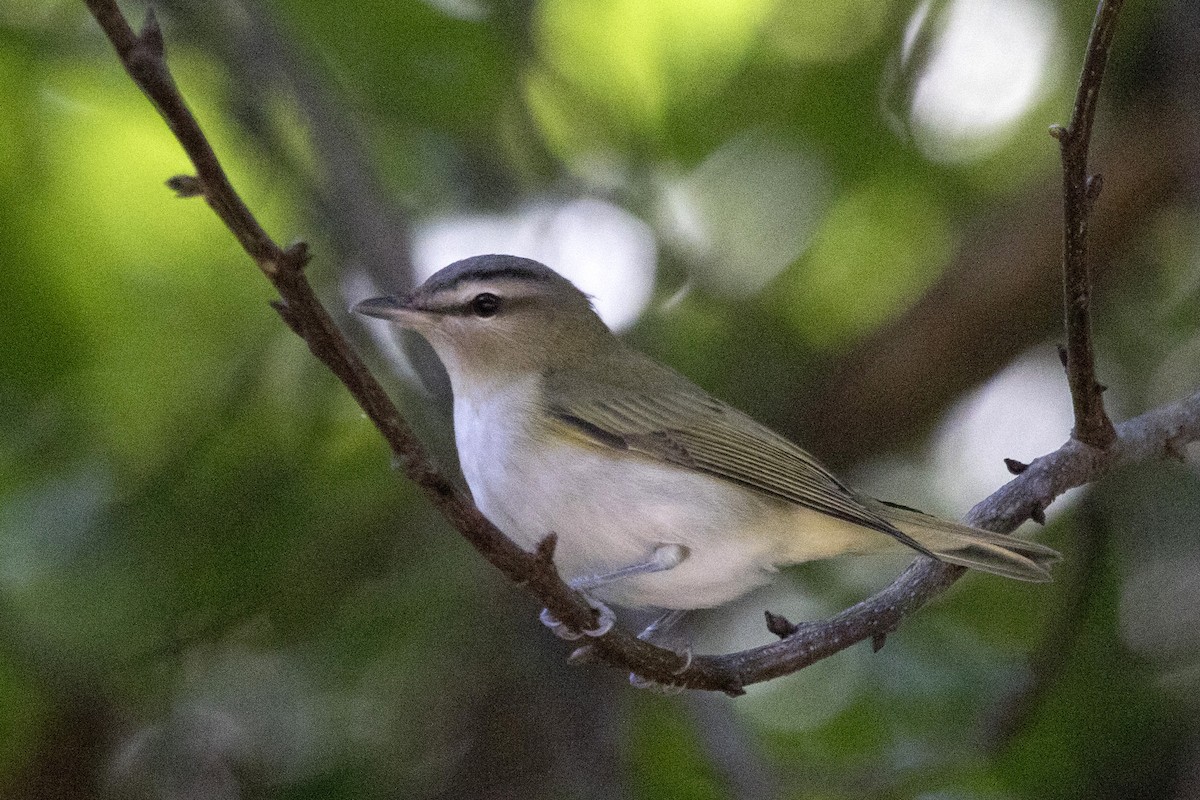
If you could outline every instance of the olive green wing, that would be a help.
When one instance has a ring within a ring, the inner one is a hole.
[[[921,552],[931,555],[927,549],[869,508],[808,453],[749,417],[700,391],[671,390],[653,395],[610,387],[598,397],[572,397],[585,393],[556,392],[548,410],[559,429],[599,446],[639,453],[749,487],[758,492],[890,535]]]

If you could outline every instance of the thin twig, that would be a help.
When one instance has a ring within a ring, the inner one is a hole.
[[[563,583],[554,569],[537,556],[523,551],[494,527],[430,461],[421,444],[389,398],[332,321],[302,271],[308,260],[307,248],[302,242],[283,249],[267,234],[233,188],[210,143],[179,92],[166,64],[162,36],[153,13],[148,14],[142,33],[136,35],[114,0],[85,0],[115,48],[128,74],[159,111],[196,169],[197,177],[173,178],[169,183],[185,196],[202,195],[279,292],[281,300],[273,305],[290,328],[305,340],[311,352],[339,378],[389,444],[401,468],[477,550],[515,582],[528,585],[560,620],[577,628],[595,627],[596,615],[583,598]],[[680,656],[664,650],[662,661],[680,665]]]
[[[283,250],[262,229],[231,186],[204,135],[178,92],[164,60],[161,34],[151,15],[142,34],[135,35],[113,0],[85,0],[116,49],[128,73],[159,110],[196,167],[198,186],[187,179],[176,183],[192,195],[199,190],[279,292],[281,300],[274,305],[290,328],[303,338],[312,352],[341,380],[388,443],[403,471],[477,550],[512,581],[534,593],[559,620],[576,629],[595,627],[595,611],[563,582],[552,565],[553,539],[548,539],[536,553],[525,552],[489,523],[467,498],[433,466],[412,431],[321,306],[302,270],[309,257],[302,243]],[[592,642],[591,653],[601,660],[659,683],[738,694],[748,685],[795,671],[866,639],[874,640],[895,630],[901,621],[955,581],[965,570],[923,558],[917,560],[887,589],[826,621],[806,624],[780,642],[730,655],[698,657],[682,672],[683,658],[616,629]],[[1038,515],[1063,491],[1097,478],[1116,465],[1161,457],[1200,437],[1200,398],[1200,394],[1121,424],[1112,447],[1101,452],[1072,439],[1055,452],[1034,461],[1029,468],[976,507],[967,518],[971,524],[1001,532],[1011,531],[1025,520]]]
[[[307,133],[321,169],[312,170],[302,182],[314,216],[326,221],[340,262],[360,265],[384,293],[411,290],[414,281],[409,216],[394,203],[371,168],[361,135],[360,116],[335,97],[332,84],[317,65],[320,59],[308,58],[283,21],[261,0],[223,0],[201,3],[190,0],[160,0],[158,7],[167,10],[229,68],[236,88],[236,107],[259,144],[274,161],[285,161],[296,156],[279,130],[265,119],[271,101],[282,89],[293,97],[307,124]]]
[[[1096,380],[1090,316],[1091,277],[1087,255],[1087,220],[1102,187],[1101,175],[1088,175],[1087,165],[1091,134],[1098,97],[1117,19],[1123,0],[1100,0],[1090,35],[1071,120],[1067,127],[1053,125],[1049,131],[1059,141],[1063,172],[1063,204],[1064,214],[1063,269],[1064,313],[1066,333],[1066,365],[1074,412],[1074,438],[1095,447],[1104,448],[1114,442],[1114,426],[1105,411],[1102,394],[1105,388]]]
[[[304,254],[298,250],[289,256],[267,234],[232,187],[214,151],[178,90],[165,62],[163,36],[152,9],[148,13],[141,33],[136,35],[115,3],[102,0],[86,0],[89,8],[109,38],[130,76],[157,108],[196,168],[200,185],[187,184],[181,193],[190,196],[200,193],[263,271],[269,276],[287,262],[296,270],[303,265]]]
[[[1185,399],[1117,425],[1117,439],[1107,451],[1099,451],[1072,438],[1054,452],[1033,461],[1025,471],[973,508],[965,518],[970,525],[1007,534],[1068,489],[1091,482],[1119,466],[1167,457],[1180,443],[1200,441],[1200,391]],[[802,625],[797,634],[781,642],[727,656],[695,658],[692,668],[729,670],[744,685],[793,672],[878,633],[890,633],[901,621],[959,578],[964,570],[920,557],[893,584],[876,595],[824,621]]]
[[[309,255],[303,242],[282,249],[263,229],[232,186],[203,131],[188,108],[167,67],[161,32],[152,13],[148,14],[142,33],[136,35],[114,0],[84,0],[116,50],[128,74],[159,111],[196,169],[197,177],[174,178],[168,183],[187,196],[202,195],[279,292],[280,300],[272,304],[289,327],[304,340],[312,353],[342,382],[389,445],[401,469],[477,551],[515,583],[537,596],[557,619],[578,630],[595,628],[597,612],[563,582],[543,548],[529,554],[506,537],[433,465],[415,434],[331,319],[303,273]],[[620,631],[607,634],[605,652],[614,664],[654,679],[666,676],[674,681],[685,660],[677,653],[654,646]],[[702,688],[726,688],[711,682]]]
[[[962,232],[963,247],[952,264],[907,311],[876,329],[846,352],[821,364],[800,348],[779,366],[779,385],[771,387],[774,419],[837,469],[862,460],[864,456],[910,443],[914,431],[929,429],[950,402],[1009,364],[1016,355],[1054,335],[1063,336],[1061,170],[1056,170],[1049,185],[1033,187],[977,216]],[[1089,219],[1089,259],[1097,299],[1106,277],[1116,279],[1136,268],[1119,258],[1176,197],[1180,184],[1195,185],[1191,175],[1200,160],[1200,140],[1194,134],[1196,127],[1178,108],[1200,108],[1196,94],[1172,94],[1170,102],[1156,102],[1148,91],[1142,104],[1123,113],[1105,149],[1105,168],[1121,180],[1110,180]],[[804,403],[783,403],[783,399],[805,396]]]

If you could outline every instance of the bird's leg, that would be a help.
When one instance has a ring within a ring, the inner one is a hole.
[[[664,571],[671,569],[683,562],[688,557],[688,548],[677,544],[658,545],[649,561],[629,566],[601,575],[583,576],[572,579],[568,584],[574,589],[583,592],[609,584],[628,577]]]
[[[686,615],[687,611],[683,609],[674,609],[668,611],[655,619],[636,637],[656,645],[656,640],[660,638],[667,633]]]
[[[677,566],[687,558],[689,549],[677,543],[657,546],[649,561],[624,567],[609,573],[574,578],[568,583],[572,588],[583,593],[598,612],[599,620],[595,628],[579,632],[569,629],[544,608],[538,618],[559,637],[568,640],[576,640],[582,636],[599,637],[608,632],[615,622],[615,614],[608,606],[588,596],[588,591],[625,578],[669,570]]]

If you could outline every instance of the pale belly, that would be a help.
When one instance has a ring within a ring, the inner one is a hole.
[[[565,580],[602,575],[649,561],[657,547],[670,544],[684,545],[689,555],[670,570],[627,577],[589,591],[596,598],[625,606],[682,609],[710,607],[725,603],[769,581],[776,565],[820,558],[851,548],[862,550],[853,542],[863,536],[889,538],[753,492],[723,480],[647,458],[570,441],[553,444],[535,443],[520,432],[508,432],[463,404],[456,407],[456,431],[464,473],[479,509],[521,547],[531,550],[551,532],[557,534],[556,565]],[[475,437],[474,447],[463,448],[463,437]]]

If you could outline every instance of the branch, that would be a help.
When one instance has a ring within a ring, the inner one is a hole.
[[[965,518],[970,525],[1009,534],[1024,521],[1040,515],[1053,500],[1067,490],[1093,481],[1117,467],[1165,457],[1176,458],[1186,444],[1200,440],[1200,391],[1184,400],[1155,410],[1118,425],[1113,446],[1101,452],[1072,438],[1054,452],[1033,461],[1021,474],[973,508]],[[962,576],[964,569],[919,557],[889,588],[823,622],[805,624],[794,634],[780,642],[727,656],[695,658],[693,669],[711,669],[743,685],[794,672],[855,643],[893,632],[900,622]]]
[[[928,428],[951,402],[1010,363],[1016,355],[1063,330],[1061,169],[1052,178],[978,214],[960,235],[963,246],[952,264],[910,308],[822,365],[800,355],[781,365],[778,385],[772,388],[774,420],[834,469],[861,461],[864,455],[903,445]],[[1179,114],[1178,109],[1200,107],[1196,94],[1174,95],[1170,105],[1146,93],[1143,103],[1124,112],[1106,142],[1105,171],[1122,177],[1105,185],[1103,199],[1090,214],[1088,240],[1094,297],[1099,297],[1100,284],[1116,285],[1135,268],[1136,259],[1120,259],[1190,178],[1188,171],[1200,158],[1195,121]]]
[[[332,321],[302,271],[308,260],[307,246],[300,242],[284,249],[267,234],[233,188],[207,138],[179,92],[166,64],[162,33],[152,12],[148,14],[142,32],[136,35],[114,0],[85,0],[89,8],[105,32],[130,77],[159,111],[196,169],[197,176],[175,176],[167,183],[183,197],[202,195],[277,290],[281,299],[273,304],[285,323],[306,342],[311,352],[337,376],[387,442],[403,472],[483,556],[519,585],[527,585],[562,622],[580,629],[596,626],[596,613],[581,596],[563,583],[551,564],[552,541],[532,555],[518,547],[493,526],[431,462],[409,425]],[[660,654],[657,662],[676,670],[683,660],[676,654],[644,645]]]
[[[491,524],[460,491],[433,466],[415,435],[321,306],[303,272],[309,254],[302,243],[283,249],[265,233],[229,182],[214,152],[176,87],[165,62],[161,33],[151,14],[141,34],[134,33],[113,0],[85,0],[116,49],[127,72],[163,116],[195,166],[198,175],[174,178],[170,183],[183,196],[202,194],[278,291],[281,299],[274,304],[281,317],[346,387],[387,442],[403,472],[478,551],[512,581],[529,589],[556,617],[577,630],[596,626],[596,614],[583,597],[565,585],[553,565],[554,536],[548,537],[533,554],[520,549]],[[887,589],[825,621],[802,625],[779,642],[734,654],[696,657],[685,670],[683,657],[615,629],[588,646],[590,656],[662,684],[740,694],[744,686],[793,672],[863,640],[880,641],[907,617],[959,578],[965,570],[920,557]],[[973,525],[1007,533],[1027,519],[1039,517],[1058,494],[1097,478],[1115,466],[1175,454],[1186,444],[1200,439],[1200,395],[1119,425],[1113,445],[1105,450],[1092,449],[1074,437],[1055,452],[1034,461],[1020,475],[973,509],[966,519]]]
[[[361,265],[378,288],[388,292],[411,289],[414,281],[408,215],[391,202],[377,175],[370,168],[370,160],[357,131],[361,129],[360,115],[335,97],[327,76],[290,36],[285,25],[262,0],[217,0],[202,4],[189,0],[159,0],[159,8],[167,8],[209,51],[216,52],[233,77],[236,113],[248,122],[244,125],[272,160],[283,161],[294,156],[277,127],[266,119],[272,98],[281,91],[289,92],[307,122],[307,135],[321,166],[303,180],[313,216],[328,222],[332,245],[340,261]]]
[[[1055,124],[1049,131],[1059,141],[1063,171],[1064,234],[1063,240],[1064,312],[1067,342],[1064,357],[1073,404],[1075,423],[1072,435],[1080,441],[1098,448],[1109,447],[1115,436],[1113,424],[1105,412],[1102,395],[1105,388],[1096,380],[1090,318],[1091,277],[1087,257],[1087,219],[1102,187],[1101,175],[1089,176],[1087,170],[1088,153],[1097,100],[1122,0],[1100,0],[1090,36],[1071,120],[1066,128]]]

